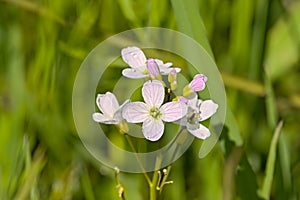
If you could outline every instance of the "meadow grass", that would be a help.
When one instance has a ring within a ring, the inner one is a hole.
[[[170,185],[166,185],[160,199],[176,200],[205,199],[300,199],[300,123],[300,1],[296,0],[287,1],[283,0],[160,0],[140,0],[60,1],[0,0],[0,181],[0,199],[119,199],[113,170],[101,164],[86,151],[77,134],[72,115],[72,89],[77,71],[86,56],[96,45],[110,36],[129,29],[148,26],[161,27],[177,30],[188,35],[201,44],[214,59],[221,73],[226,88],[228,105],[225,127],[217,144],[205,158],[199,160],[198,153],[202,141],[195,141],[185,154],[173,164],[169,179],[175,182]],[[119,178],[125,189],[125,199],[136,200],[147,199],[149,190],[142,174],[120,173]],[[117,80],[115,73],[125,66],[117,64],[107,75],[111,81],[103,84],[109,86]]]

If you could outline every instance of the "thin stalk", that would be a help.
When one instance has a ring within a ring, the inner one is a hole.
[[[160,180],[160,171],[158,170],[155,171],[153,175],[152,181],[149,185],[150,191],[150,200],[156,200],[157,196],[157,192],[158,190],[160,191],[159,195],[161,192],[162,188],[166,182],[166,180],[168,176],[169,172],[171,168],[171,166],[170,165],[167,169],[167,175],[166,173],[162,180]],[[170,144],[168,149],[170,149],[172,145],[173,147],[174,142],[176,142],[179,137],[184,129],[185,128],[181,127],[172,143],[173,144]],[[160,168],[161,160],[158,158],[157,157],[156,164],[156,168],[158,169]],[[171,158],[174,159],[175,156],[178,149],[178,144],[175,148],[175,150]]]
[[[160,183],[159,183],[160,185],[158,187],[159,193],[160,195],[163,189],[164,185],[169,184],[174,182],[172,181],[167,181],[167,179],[170,173],[171,169],[171,165],[169,165],[166,170],[165,168],[163,171],[163,177]]]
[[[185,131],[185,128],[181,127],[177,134],[170,145],[168,147],[166,151],[167,151],[173,146],[174,142],[176,142],[179,137],[181,134],[184,129]]]
[[[150,185],[149,184],[150,190],[150,200],[156,200],[157,192],[157,188],[156,188],[159,176],[159,170],[158,170],[154,172],[152,181]]]
[[[118,191],[118,195],[122,200],[126,200],[124,192],[124,188],[120,182],[119,179],[119,177],[118,176],[120,171],[116,166],[115,171],[115,175],[116,187]]]
[[[137,153],[137,151],[134,146],[131,140],[131,139],[128,134],[125,134],[125,137],[131,148],[135,154],[136,158],[144,176],[150,187],[151,183],[151,181],[147,173],[146,172],[145,168],[144,168],[142,163]]]

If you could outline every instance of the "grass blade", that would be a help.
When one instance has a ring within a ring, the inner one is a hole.
[[[276,154],[277,146],[281,130],[283,125],[283,121],[280,121],[277,126],[273,135],[269,151],[267,162],[266,170],[266,174],[262,188],[259,192],[259,194],[261,197],[265,199],[269,199],[273,180],[274,171],[276,158]]]
[[[184,1],[180,0],[171,0],[174,11],[179,31],[180,31],[188,35],[193,38],[201,44],[209,54],[213,58],[213,54],[206,34],[206,30],[203,22],[199,12],[198,5],[197,1],[193,0],[188,0]]]

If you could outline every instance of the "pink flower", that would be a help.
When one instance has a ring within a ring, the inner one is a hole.
[[[131,47],[123,48],[121,51],[122,58],[130,67],[131,68],[127,68],[122,71],[122,75],[128,78],[137,79],[149,77],[151,72],[148,70],[147,65],[147,59],[145,55],[141,49],[137,47],[133,46]],[[174,69],[178,72],[182,71],[181,70],[180,68],[170,68],[171,65],[172,67],[172,63],[168,62],[169,63],[162,63],[164,62],[158,59],[151,59],[154,60],[158,67],[161,75],[168,75],[172,69]]]
[[[207,77],[205,75],[201,74],[196,74],[198,75],[195,75],[192,81],[187,85],[183,88],[183,96],[187,97],[196,92],[203,90],[205,88],[207,80]]]
[[[188,111],[186,115],[181,119],[175,122],[183,126],[186,126],[188,131],[193,135],[198,138],[201,139],[205,139],[211,135],[210,130],[199,122],[201,122],[209,118],[214,114],[215,114],[218,108],[218,104],[215,103],[211,100],[207,100],[203,101],[199,99],[197,99],[198,97],[196,96],[187,102],[188,107]]]
[[[97,112],[92,115],[94,121],[106,124],[120,124],[122,120],[121,111],[124,105],[128,103],[130,101],[128,100],[126,101],[120,106],[114,94],[110,92],[106,92],[105,94],[98,94],[96,99],[96,103],[99,109],[102,113]]]
[[[192,90],[195,92],[197,92],[203,90],[205,88],[205,84],[207,81],[207,77],[205,75],[201,74],[196,74],[198,75],[195,75],[193,79],[190,83],[189,86],[191,89]]]
[[[162,137],[164,130],[164,125],[163,121],[168,122],[172,122],[177,120],[185,116],[187,112],[187,105],[182,102],[170,102],[163,104],[165,93],[164,87],[162,83],[156,79],[152,81],[147,81],[143,86],[142,91],[142,95],[145,102],[136,102],[128,103],[124,108],[122,113],[123,117],[127,122],[132,123],[143,123],[142,128],[143,134],[145,138],[151,141],[156,141]]]
[[[188,99],[182,96],[178,98],[179,103],[180,102],[187,103],[188,101]]]

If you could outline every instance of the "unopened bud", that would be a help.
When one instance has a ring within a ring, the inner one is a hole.
[[[195,75],[192,81],[187,85],[183,88],[183,96],[187,96],[186,97],[192,94],[192,93],[200,91],[204,89],[206,85],[205,83],[207,82],[207,77],[205,75],[201,74],[196,74],[198,75]]]
[[[177,73],[175,69],[172,69],[168,76],[168,80],[170,84],[171,90],[175,90],[177,87],[178,86],[177,81]]]
[[[151,58],[146,61],[147,67],[148,70],[150,75],[151,79],[156,79],[160,80],[162,79],[161,76],[159,69],[159,67],[155,60]]]
[[[196,74],[198,75],[195,75],[193,79],[190,83],[189,85],[191,89],[195,92],[197,92],[203,90],[205,88],[205,84],[207,80],[207,77],[205,75],[201,74]]]

